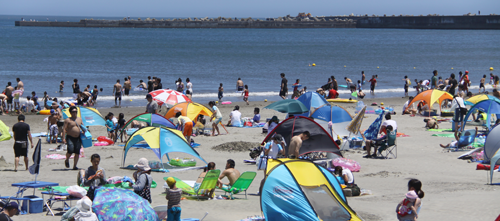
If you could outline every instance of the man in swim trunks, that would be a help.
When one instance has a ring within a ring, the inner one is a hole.
[[[24,91],[24,83],[19,79],[21,78],[18,78],[16,79],[17,83],[17,90],[21,90]]]
[[[76,106],[71,106],[69,109],[71,116],[64,121],[63,131],[62,136],[62,140],[64,144],[67,144],[67,150],[65,164],[66,168],[70,168],[69,160],[72,154],[75,154],[74,159],[74,163],[73,170],[78,170],[77,165],[79,158],[80,150],[82,146],[82,142],[80,137],[81,131],[81,125],[83,125],[82,119],[77,116],[78,111]]]
[[[240,172],[236,169],[233,167],[235,167],[235,163],[234,160],[230,159],[228,159],[227,162],[225,169],[221,174],[219,177],[218,183],[217,184],[219,188],[222,188],[223,186],[229,188],[233,185],[240,176]],[[222,183],[222,181],[221,180],[225,177],[227,177],[229,181],[229,183]]]
[[[129,94],[131,87],[131,83],[129,79],[130,78],[125,78],[125,81],[123,87],[124,85],[124,91],[126,96],[129,96]]]
[[[119,100],[119,106],[121,106],[121,98],[122,84],[121,86],[119,78],[116,82],[116,83],[113,88],[113,93],[115,96],[115,106],[117,106],[117,100]]]
[[[366,76],[365,75],[365,74],[363,70],[361,73],[362,75],[362,77],[361,82],[363,86],[365,83]]]
[[[286,74],[282,73],[280,75],[282,79],[281,84],[280,92],[279,95],[282,99],[286,99],[287,95],[287,90],[288,90],[287,86],[287,82],[288,82],[286,78],[285,79],[285,75]]]
[[[356,91],[356,86],[352,81],[350,78],[345,77],[344,79],[345,79],[347,86],[350,90],[351,94],[352,93]]]
[[[13,98],[12,93],[14,90],[15,89],[11,86],[11,82],[8,82],[7,87],[5,89],[5,94],[7,97],[7,103],[6,108],[7,106],[7,111],[11,111],[13,108],[12,109],[12,104]]]
[[[2,115],[6,115],[4,107],[4,105],[7,106],[6,102],[7,100],[7,96],[4,94],[0,94],[0,110],[2,111]]]
[[[15,141],[13,146],[15,154],[15,170],[13,171],[17,172],[17,170],[19,163],[19,159],[22,155],[24,157],[24,161],[26,169],[27,171],[28,169],[28,161],[29,161],[27,156],[28,152],[28,138],[32,148],[34,147],[30,130],[30,126],[24,122],[26,117],[22,114],[18,116],[18,123],[14,124],[13,128],[12,126],[13,136]]]
[[[242,78],[238,78],[236,86],[238,92],[240,92],[244,90],[244,85],[242,80],[240,79]]]
[[[290,144],[288,152],[289,158],[295,159],[293,158],[298,158],[301,146],[302,146],[303,141],[309,139],[311,135],[310,135],[309,131],[306,131],[302,133],[291,138]]]

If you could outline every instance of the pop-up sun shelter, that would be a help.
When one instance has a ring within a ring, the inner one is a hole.
[[[184,153],[189,154],[201,160],[206,164],[206,161],[188,144],[181,131],[169,128],[159,127],[145,127],[138,130],[131,135],[127,141],[124,148],[123,161],[123,165],[125,164],[125,160],[129,149],[139,142],[144,141],[149,145],[144,147],[145,148],[153,150],[162,163],[162,158],[165,154],[169,158],[168,154],[172,152],[180,152]]]
[[[431,109],[432,105],[437,102],[439,103],[439,108],[441,108],[441,103],[445,100],[453,100],[453,96],[450,93],[443,91],[435,89],[431,89],[433,90],[427,90],[420,93],[416,96],[413,99],[409,104],[408,107],[411,107],[411,104],[419,101],[423,101],[427,104],[428,104]]]
[[[488,133],[484,146],[484,161],[482,161],[486,163],[489,162],[492,169],[490,169],[490,183],[492,183],[494,169],[495,165],[500,164],[500,150],[499,152],[500,146],[500,126],[496,126]]]
[[[128,125],[132,123],[132,121],[136,120],[137,121],[146,122],[149,126],[158,127],[162,126],[174,129],[176,129],[176,126],[169,120],[162,116],[158,114],[144,113],[137,115],[129,120],[124,126],[123,128],[127,128]],[[123,133],[126,131],[122,128],[121,133]],[[118,135],[116,139],[118,139],[119,136]]]
[[[311,117],[316,121],[320,120],[322,121],[321,126],[325,121],[326,123],[331,122],[332,124],[332,130],[331,132],[332,136],[338,136],[342,137],[351,135],[349,131],[345,129],[352,120],[352,116],[344,109],[342,107],[331,105],[325,105],[316,109],[311,113]]]
[[[302,116],[309,117],[313,108],[318,108],[325,105],[329,105],[328,101],[322,96],[319,94],[315,92],[310,91],[301,95],[297,100],[303,103],[309,111],[303,114],[299,114],[296,116]]]
[[[201,104],[192,102],[194,103],[180,103],[174,106],[165,114],[165,118],[169,119],[175,117],[175,116],[177,112],[181,112],[182,116],[185,116],[189,118],[196,123],[198,115],[202,115],[210,117],[213,113],[210,109]]]
[[[357,221],[361,219],[349,206],[338,181],[332,173],[310,161],[294,159],[279,158],[281,159],[269,159],[267,165],[266,174],[266,178],[262,188],[261,197],[261,208],[266,220],[328,220]]]
[[[484,100],[477,103],[469,109],[469,110],[467,114],[464,119],[464,125],[468,124],[467,123],[467,120],[472,113],[476,110],[478,110],[482,112],[487,114],[486,125],[486,127],[490,128],[491,124],[491,114],[500,114],[500,102],[499,102],[495,100]],[[463,126],[462,129],[464,128]]]
[[[81,118],[84,126],[105,126],[105,122],[106,123],[104,119],[97,109],[88,107],[77,107],[77,112],[78,110],[77,117]],[[69,112],[69,108],[65,108],[62,112],[63,112],[63,119],[68,119],[66,118],[71,117],[71,115]]]
[[[11,138],[11,136],[9,132],[9,127],[6,126],[3,121],[0,120],[0,141],[4,141],[12,139]]]
[[[276,134],[282,135],[286,142],[285,153],[287,155],[291,154],[288,151],[290,143],[291,138],[296,135],[298,135],[306,131],[310,132],[311,137],[303,142],[299,152],[300,155],[306,154],[312,152],[330,152],[335,154],[341,156],[339,148],[328,132],[324,130],[324,128],[314,121],[309,118],[300,116],[286,119],[276,126],[274,130],[270,132],[263,142],[267,142],[271,140],[272,136]]]

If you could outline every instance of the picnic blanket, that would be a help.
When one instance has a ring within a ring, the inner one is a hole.
[[[441,134],[432,134],[432,136],[443,137],[454,137],[454,133],[445,133]]]

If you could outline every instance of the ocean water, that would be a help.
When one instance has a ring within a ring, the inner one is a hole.
[[[35,91],[40,95],[46,90],[50,96],[67,98],[71,97],[71,86],[73,79],[78,78],[81,87],[96,85],[104,90],[100,95],[100,107],[113,106],[112,88],[117,79],[121,80],[130,74],[134,86],[139,84],[140,79],[146,81],[148,76],[156,76],[162,79],[163,88],[173,88],[175,80],[180,77],[184,81],[189,77],[193,84],[193,100],[204,103],[210,100],[216,100],[219,83],[224,83],[225,100],[241,101],[240,93],[235,93],[236,80],[240,77],[249,86],[250,100],[279,100],[280,73],[285,73],[290,85],[297,79],[311,91],[326,83],[329,76],[334,75],[341,85],[345,76],[357,81],[361,78],[361,71],[365,71],[368,80],[373,75],[379,75],[376,93],[366,97],[403,97],[403,78],[406,74],[411,79],[430,79],[433,70],[438,70],[439,76],[447,77],[452,73],[468,70],[475,89],[482,75],[490,75],[489,67],[495,67],[494,74],[500,70],[500,30],[416,30],[394,29],[145,29],[123,28],[67,28],[15,27],[13,21],[23,19],[77,21],[86,17],[0,16],[0,85],[6,85],[9,80],[15,85],[16,77],[22,78],[26,91]],[[130,98],[124,98],[122,106],[145,106],[145,92],[132,92]],[[65,81],[64,93],[57,93],[61,79]],[[348,98],[350,93],[346,90],[340,90],[341,97]],[[370,87],[366,83],[363,88],[367,93]]]

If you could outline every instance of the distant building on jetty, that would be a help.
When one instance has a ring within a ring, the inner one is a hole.
[[[500,29],[500,15],[482,15],[468,14],[461,16],[421,15],[417,16],[407,15],[378,16],[374,15],[370,16],[366,15],[358,16],[354,15],[313,17],[310,13],[300,13],[295,17],[288,15],[283,17],[262,19],[244,18],[227,18],[223,17],[213,18],[186,18],[164,19],[159,20],[148,18],[144,20],[140,19],[135,20],[127,18],[120,20],[103,20],[83,19],[78,22],[38,21],[15,21],[15,26],[57,27],[104,27],[127,28],[271,28],[275,29],[286,28],[389,28],[412,29]]]

